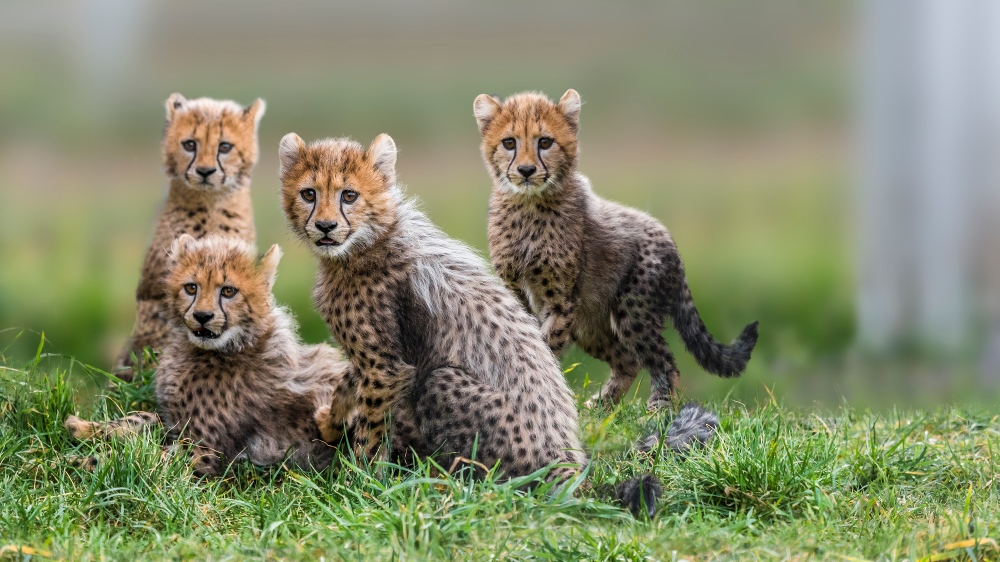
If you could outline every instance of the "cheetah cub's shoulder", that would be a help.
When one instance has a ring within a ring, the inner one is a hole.
[[[160,351],[167,340],[168,324],[163,306],[166,295],[163,284],[168,266],[167,251],[175,238],[185,233],[197,238],[216,233],[253,243],[255,234],[249,188],[251,172],[258,157],[257,127],[266,107],[260,98],[246,108],[232,101],[203,98],[188,100],[175,92],[166,102],[166,123],[162,144],[164,169],[170,181],[169,193],[151,244],[147,250],[136,294],[136,319],[130,338],[118,356],[113,369],[122,379],[131,380],[136,368],[143,369],[147,365],[133,365],[133,357],[141,359],[145,347]]]
[[[651,373],[650,408],[669,405],[679,377],[673,356],[661,334],[665,318],[670,316],[687,348],[705,370],[728,378],[743,373],[757,340],[757,322],[749,324],[731,345],[720,344],[708,332],[693,302],[678,250],[667,229],[646,213],[600,198],[577,168],[578,133],[581,101],[577,92],[569,89],[557,103],[538,93],[521,93],[502,100],[483,94],[474,101],[474,113],[482,136],[481,153],[494,185],[489,207],[488,233],[490,256],[496,271],[539,319],[548,345],[558,355],[572,342],[611,366],[611,378],[594,399],[618,402],[643,367]]]
[[[121,435],[161,420],[172,436],[196,443],[197,469],[204,474],[217,474],[231,461],[246,460],[259,465],[277,464],[289,457],[294,464],[322,468],[330,463],[345,424],[349,424],[353,414],[353,396],[348,395],[350,364],[341,360],[338,350],[326,345],[306,345],[300,342],[292,316],[274,303],[271,292],[281,251],[275,244],[259,260],[251,243],[229,237],[207,237],[199,241],[184,233],[172,246],[173,265],[165,282],[165,307],[172,328],[159,362],[154,384],[160,419],[140,413],[108,424],[93,424],[73,418],[66,425],[78,437]]]

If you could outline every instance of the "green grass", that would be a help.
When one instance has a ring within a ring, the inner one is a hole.
[[[731,399],[709,405],[721,413],[721,429],[710,446],[682,457],[667,454],[643,458],[625,453],[629,444],[656,423],[634,399],[612,413],[585,412],[582,420],[585,444],[593,459],[587,483],[575,495],[540,484],[529,491],[510,483],[439,477],[430,461],[407,471],[393,466],[370,472],[344,459],[322,473],[237,466],[225,478],[199,481],[179,455],[161,459],[159,433],[112,444],[74,443],[60,425],[66,415],[76,412],[99,419],[147,405],[151,395],[148,378],[94,399],[90,390],[102,374],[73,360],[46,355],[42,345],[26,363],[0,354],[0,547],[10,560],[35,551],[35,559],[264,559],[637,560],[783,558],[875,559],[896,560],[948,555],[971,560],[997,560],[1000,553],[990,540],[969,548],[953,545],[972,538],[997,538],[1000,533],[1000,418],[946,406],[933,411],[895,411],[879,415],[845,408],[832,412],[784,408],[774,400],[750,407]],[[651,469],[665,482],[656,519],[638,522],[594,492]],[[68,466],[66,456],[96,454],[104,460],[93,474]],[[30,335],[7,332],[6,339]]]

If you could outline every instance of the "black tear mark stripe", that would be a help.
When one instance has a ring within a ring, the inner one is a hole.
[[[344,203],[342,195],[339,202],[339,209],[340,213],[344,220],[348,228],[348,232],[344,239],[345,244],[347,239],[352,233],[352,226],[343,209]],[[346,185],[343,189],[348,189]]]
[[[221,153],[219,149],[219,145],[223,142],[223,125],[220,121],[219,126],[219,142],[217,143],[216,158],[216,162],[219,169],[222,173],[222,179],[220,183],[221,185],[225,184],[226,177],[226,173],[220,159],[221,157]]]
[[[227,279],[225,273],[223,273],[223,280],[218,290],[218,304],[219,308],[222,313],[224,319],[224,323],[220,332],[220,335],[225,332],[228,328],[229,323],[228,320],[228,315],[222,303],[222,287],[226,285]]]
[[[536,141],[536,152],[539,162],[545,171],[545,175],[542,182],[547,182],[549,177],[549,171],[542,157],[540,144]]]
[[[316,209],[319,198],[317,193],[317,195],[314,199],[310,204],[311,208],[309,213],[306,219],[304,228],[305,234],[309,235],[307,228],[314,213]],[[300,196],[301,199],[301,193]]]
[[[197,157],[198,148],[198,144],[196,140],[195,144],[196,146],[194,153],[193,151],[191,159],[187,167],[185,173],[185,178],[187,178],[189,174],[191,166],[193,165]],[[197,125],[192,129],[191,136],[193,140],[197,131]]]
[[[514,153],[506,169],[505,173],[508,179],[509,179],[510,171],[509,173],[510,168],[513,164],[515,161],[517,157],[517,142],[515,142],[515,146]]]
[[[197,301],[198,292],[202,291],[201,290],[201,286],[200,288],[199,286],[196,293],[191,300],[191,302],[187,308],[186,308],[184,313],[184,317],[186,317],[188,313],[193,308]]]

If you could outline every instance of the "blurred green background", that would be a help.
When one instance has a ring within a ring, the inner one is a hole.
[[[297,314],[307,341],[323,341],[329,334],[309,301],[315,267],[312,255],[289,236],[279,207],[276,152],[279,137],[292,130],[307,139],[347,135],[366,143],[383,131],[392,135],[400,148],[398,175],[436,223],[485,253],[487,201],[491,185],[480,158],[471,101],[482,92],[503,96],[530,88],[558,98],[570,86],[582,94],[581,168],[601,195],[650,212],[671,230],[685,260],[696,302],[713,334],[729,342],[749,320],[761,321],[761,340],[746,377],[728,382],[703,373],[668,329],[688,395],[703,398],[730,392],[748,399],[773,391],[794,400],[865,398],[849,388],[845,367],[854,331],[851,173],[849,157],[851,2],[599,2],[411,3],[400,1],[357,3],[135,2],[9,2],[0,7],[0,295],[0,326],[44,331],[53,350],[105,368],[132,327],[134,287],[166,186],[158,152],[166,98],[171,92],[234,99],[245,104],[260,96],[269,102],[260,130],[261,155],[252,187],[260,247],[279,242],[285,250],[275,294]],[[566,360],[575,384],[606,378],[606,368],[574,351]],[[8,354],[31,354],[38,339],[21,338]]]

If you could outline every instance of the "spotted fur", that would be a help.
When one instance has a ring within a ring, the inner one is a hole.
[[[386,453],[380,447],[391,419],[392,449],[404,445],[421,454],[437,453],[448,467],[454,459],[471,458],[476,447],[476,460],[488,466],[498,462],[506,476],[525,475],[556,461],[569,465],[554,474],[569,474],[585,462],[573,399],[556,360],[543,342],[537,323],[470,248],[446,236],[427,219],[396,185],[396,146],[386,134],[378,137],[367,150],[349,139],[322,140],[307,145],[293,132],[282,139],[279,151],[283,206],[291,231],[316,254],[320,265],[314,295],[316,306],[358,374],[356,391],[361,435],[356,452],[369,460]]]
[[[137,311],[132,334],[116,360],[113,370],[121,378],[129,380],[134,376],[133,356],[140,359],[146,346],[160,352],[167,339],[169,330],[164,308],[165,291],[162,283],[169,265],[167,251],[174,239],[185,233],[197,238],[212,234],[229,236],[249,242],[254,242],[255,232],[249,188],[251,172],[258,156],[257,127],[266,107],[263,101],[259,99],[246,108],[233,102],[203,98],[188,100],[176,92],[166,101],[167,121],[162,144],[164,169],[170,181],[169,194],[152,242],[146,254],[136,295]]]
[[[661,334],[666,316],[671,317],[687,348],[705,370],[726,378],[743,372],[757,340],[757,322],[748,325],[732,345],[720,344],[710,335],[697,312],[685,277],[682,261],[670,234],[658,221],[644,213],[600,198],[592,190],[586,177],[577,171],[578,130],[581,101],[576,91],[570,89],[556,104],[540,93],[520,93],[503,101],[485,94],[475,98],[474,111],[482,137],[482,156],[495,186],[490,200],[488,233],[490,254],[496,272],[542,321],[542,331],[552,351],[560,355],[572,341],[612,367],[611,378],[594,399],[618,402],[644,367],[652,374],[651,408],[666,406],[672,401],[679,376],[673,356]]]
[[[67,429],[77,438],[109,438],[133,433],[161,421],[172,437],[195,443],[194,458],[198,472],[217,475],[231,461],[246,460],[259,465],[277,464],[287,458],[296,465],[322,468],[330,463],[345,426],[351,425],[355,410],[353,396],[349,393],[351,368],[330,345],[303,345],[297,335],[294,320],[284,309],[275,305],[271,292],[281,251],[276,244],[258,260],[252,244],[230,237],[208,237],[198,241],[184,233],[172,246],[173,265],[165,283],[171,332],[157,368],[154,387],[160,415],[142,412],[107,423],[86,422],[72,415],[66,422]]]

